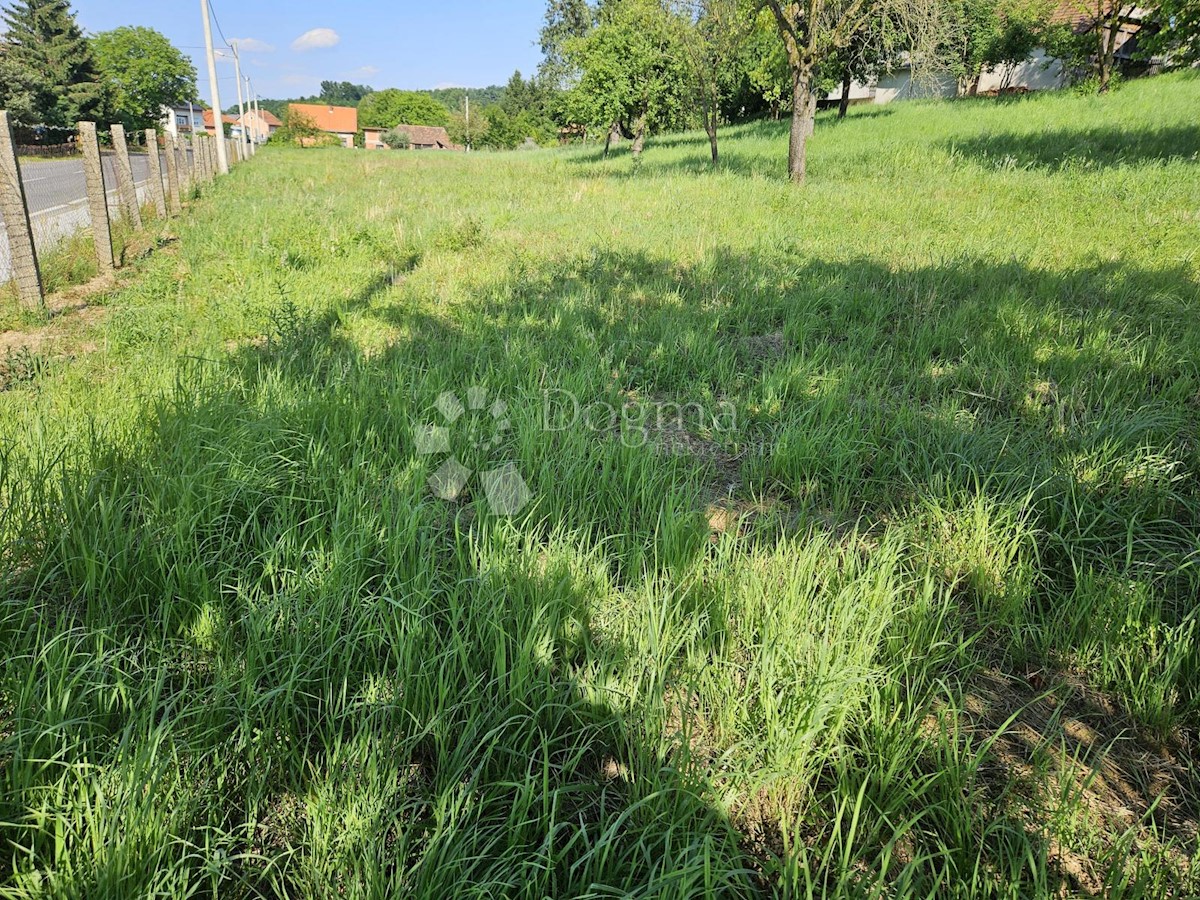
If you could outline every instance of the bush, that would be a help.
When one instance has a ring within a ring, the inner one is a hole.
[[[409,149],[411,145],[411,139],[408,132],[404,130],[393,129],[384,133],[382,139],[385,145],[391,149]]]

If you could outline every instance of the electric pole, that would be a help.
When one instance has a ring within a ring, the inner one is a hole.
[[[466,135],[466,152],[470,153],[471,147],[470,116],[470,109],[469,90],[465,94],[465,113]]]
[[[241,145],[239,159],[245,157],[246,131],[245,107],[243,101],[243,88],[240,70],[240,59],[237,47],[237,42],[233,41],[230,46],[234,57],[239,113],[239,141]]]
[[[259,123],[255,107],[255,101],[253,89],[250,79],[246,77],[245,81],[247,104],[249,110],[249,114],[254,121],[254,128],[250,135],[251,139],[250,144],[250,151],[251,155],[255,155],[257,148],[257,132]]]
[[[213,107],[213,114],[216,142],[216,154],[219,174],[228,174],[229,167],[226,144],[224,139],[223,118],[221,108],[209,10],[208,0],[200,0],[202,14],[206,53]]]

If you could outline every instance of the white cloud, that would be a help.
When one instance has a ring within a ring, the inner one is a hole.
[[[438,90],[454,88],[465,88],[468,86],[457,83],[451,82],[440,82],[434,85],[434,89]]]
[[[380,68],[372,65],[364,65],[349,72],[347,77],[354,78],[368,78],[380,73]]]
[[[252,38],[235,38],[230,43],[236,45],[239,51],[245,53],[268,53],[273,52],[276,48],[267,42]]]
[[[316,28],[308,31],[297,38],[291,45],[293,50],[300,52],[315,49],[332,47],[340,43],[340,37],[337,32],[329,28]]]

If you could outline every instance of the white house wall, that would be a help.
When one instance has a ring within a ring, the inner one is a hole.
[[[884,104],[897,100],[931,98],[952,98],[958,95],[957,80],[946,75],[914,83],[909,70],[904,68],[884,75],[872,84],[853,82],[850,91],[850,102],[870,102]],[[1003,67],[993,72],[986,72],[981,75],[978,91],[982,93],[1007,88],[1023,88],[1027,90],[1049,90],[1063,87],[1066,82],[1064,67],[1060,61],[1047,56],[1044,51],[1038,49],[1029,60],[1014,67]],[[831,101],[841,101],[842,91],[840,85],[826,97]]]

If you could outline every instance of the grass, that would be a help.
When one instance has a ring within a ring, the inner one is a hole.
[[[269,149],[193,202],[174,247],[145,259],[88,330],[45,341],[0,394],[0,528],[6,573],[0,593],[1,896],[1027,897],[1192,895],[1198,891],[1197,618],[1200,235],[1195,76],[1133,82],[1107,99],[1048,95],[1008,103],[902,104],[820,121],[806,189],[784,183],[785,126],[766,122],[727,130],[721,170],[708,171],[702,134],[654,141],[636,175],[624,153],[602,162],[597,149],[474,156]],[[515,515],[498,515],[481,473],[512,464],[531,496]],[[474,473],[462,494],[443,501],[427,483],[452,452]],[[446,425],[451,451],[424,454],[427,425]],[[448,391],[469,407],[461,417],[438,399]]]

